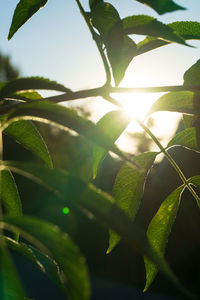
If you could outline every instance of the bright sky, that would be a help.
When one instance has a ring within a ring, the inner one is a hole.
[[[74,0],[49,0],[46,6],[35,15],[18,31],[12,39],[8,43],[7,36],[14,9],[19,1],[17,0],[0,0],[0,49],[3,53],[11,55],[13,63],[19,67],[23,76],[43,76],[59,82],[74,90],[96,87],[104,83],[105,78],[104,69],[95,45],[81,16]],[[134,59],[130,65],[120,86],[138,87],[147,86],[171,85],[182,84],[183,75],[186,70],[199,59],[199,49],[186,47],[179,45],[169,45],[142,55]],[[200,21],[200,3],[196,0],[178,0],[175,2],[189,9],[187,10],[170,13],[160,16],[151,9],[133,0],[111,0],[110,2],[115,6],[122,17],[135,14],[145,14],[153,16],[165,23],[182,20],[189,20]],[[171,134],[174,127],[175,118],[173,113],[170,114],[170,118],[166,120],[166,113],[160,113],[160,116],[156,115],[156,124],[159,129],[154,131],[158,135],[166,137]],[[145,112],[151,103],[157,99],[159,95],[139,95],[133,94],[128,96],[129,102],[140,103],[136,110]],[[103,100],[99,99],[95,102],[98,106],[98,118],[107,110],[113,108]],[[199,47],[200,45],[198,41],[189,41],[190,44]],[[88,8],[88,0],[82,0],[83,7]],[[120,101],[126,102],[125,97],[120,96]],[[130,129],[138,130],[132,124]],[[129,110],[134,108],[129,105]],[[88,106],[92,102],[86,102]]]

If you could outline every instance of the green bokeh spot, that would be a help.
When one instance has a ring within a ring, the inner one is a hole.
[[[64,207],[62,210],[62,213],[66,215],[69,214],[70,211],[68,207]]]

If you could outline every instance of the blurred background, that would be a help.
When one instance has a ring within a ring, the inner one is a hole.
[[[74,1],[52,0],[18,31],[11,41],[6,40],[13,13],[18,1],[14,0],[0,1],[0,82],[21,76],[41,76],[55,80],[74,90],[96,87],[102,85],[105,79],[104,69],[95,45]],[[70,212],[63,210],[64,204],[43,188],[19,176],[15,176],[23,204],[24,213],[41,217],[57,224],[65,231],[69,233],[78,244],[82,252],[86,256],[92,280],[93,293],[92,300],[106,299],[184,299],[167,280],[159,274],[152,287],[152,292],[142,294],[145,278],[143,258],[121,241],[109,256],[105,254],[108,244],[108,231],[106,227],[95,220],[78,211]],[[184,72],[199,59],[199,41],[189,41],[194,48],[185,47],[180,45],[169,45],[142,55],[132,61],[120,86],[127,87],[137,87],[171,85],[182,84]],[[168,242],[166,257],[173,269],[185,286],[200,293],[200,263],[199,259],[200,243],[199,235],[200,221],[199,211],[195,202],[186,190],[183,195],[179,212]],[[49,148],[55,167],[64,168],[80,176],[89,170],[91,161],[91,144],[81,137],[64,132],[47,125],[37,124]],[[141,206],[135,221],[146,230],[150,221],[164,199],[168,196],[170,192],[181,184],[175,172],[166,160],[161,157],[151,170],[147,179],[145,191]],[[122,18],[132,14],[147,14],[155,17],[165,23],[181,20],[192,20],[199,21],[199,3],[195,0],[181,0],[175,2],[189,9],[159,16],[151,9],[132,0],[110,1],[118,10]],[[53,284],[49,282],[47,277],[37,270],[26,260],[13,254],[19,271],[30,297],[38,300],[43,299],[64,299],[60,293]],[[148,124],[164,145],[175,132],[183,128],[180,116],[174,113],[163,113],[155,113],[148,121]],[[137,154],[147,151],[156,149],[152,142],[146,134],[132,122],[123,135],[118,141],[118,145],[127,152]],[[95,122],[107,112],[116,108],[101,98],[71,101],[66,104],[77,108],[80,114],[88,117]],[[150,106],[161,94],[133,94],[129,95],[119,95],[115,97],[133,112],[134,117],[143,119]],[[103,161],[99,174],[93,183],[105,191],[111,193],[116,174],[123,163],[116,158],[108,155]],[[199,154],[179,147],[175,147],[169,151],[184,172],[187,177],[199,174],[200,160]],[[4,160],[37,160],[29,152],[7,136],[4,136]],[[133,36],[135,41],[139,41],[145,37]],[[88,1],[82,1],[83,5],[88,9]]]

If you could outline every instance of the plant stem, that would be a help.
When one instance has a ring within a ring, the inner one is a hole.
[[[195,199],[200,209],[200,199],[199,197],[194,190],[184,175],[181,169],[180,168],[171,156],[165,149],[154,135],[141,121],[137,120],[137,122],[145,131],[152,139],[154,141],[161,151],[167,158],[176,171],[180,178],[184,184],[188,189],[191,193]]]
[[[109,65],[107,59],[103,50],[102,45],[99,40],[99,36],[98,35],[93,28],[79,0],[75,0],[85,21],[89,29],[96,44],[102,59],[104,66],[106,74],[106,84],[104,85],[110,86],[111,80],[111,74]]]
[[[177,85],[175,86],[169,86],[151,87],[132,88],[120,87],[111,87],[110,89],[110,93],[153,93],[168,92],[187,91],[200,91],[200,86],[193,86],[181,85]]]

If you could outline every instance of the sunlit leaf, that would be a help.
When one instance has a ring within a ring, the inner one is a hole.
[[[65,293],[66,293],[66,289],[67,290],[62,277],[61,274],[60,270],[56,262],[51,257],[46,254],[42,252],[41,252],[34,247],[33,246],[22,243],[17,242],[10,238],[4,236],[3,238],[6,244],[6,246],[12,250],[17,252],[32,262],[43,272],[55,283],[56,283],[59,288]]]
[[[25,294],[18,275],[14,265],[6,248],[1,243],[0,252],[0,299],[5,300],[20,300],[24,299]]]
[[[199,86],[200,84],[200,60],[198,60],[195,64],[190,67],[184,74],[184,85],[195,86]]]
[[[54,90],[62,92],[70,92],[70,90],[64,86],[54,81],[40,77],[29,77],[25,78],[21,78],[12,80],[8,82],[3,83],[0,87],[0,98],[6,97],[11,95],[16,92],[23,91],[38,89],[50,90]]]
[[[148,113],[148,115],[155,112],[160,111],[168,111],[185,113],[190,114],[199,114],[200,112],[200,94],[189,91],[183,91],[179,92],[172,92],[165,94],[158,99],[151,107]]]
[[[8,170],[2,170],[0,176],[0,198],[4,206],[6,214],[7,214],[11,216],[20,216],[22,215],[22,211],[21,202],[17,187],[14,179],[11,172]],[[19,235],[17,231],[14,235],[16,240],[18,240]]]
[[[126,70],[130,62],[134,56],[136,51],[136,44],[127,36],[123,36],[123,28],[121,20],[119,15],[116,9],[109,3],[105,2],[101,2],[92,9],[92,15],[91,13],[92,21],[93,25],[97,28],[102,37],[104,43],[106,47],[107,53],[112,69],[112,71],[116,86],[119,85],[120,81],[122,80]]]
[[[133,15],[122,19],[123,29],[125,34],[133,34],[148,35],[153,37],[157,37],[163,40],[165,40],[169,42],[174,42],[182,44],[186,44],[185,43],[184,39],[179,36],[171,27],[165,24],[150,16],[144,15]]]
[[[174,1],[170,0],[164,0],[166,1],[160,0],[136,0],[139,2],[147,5],[154,9],[158,14],[163,14],[168,12],[172,12],[177,10],[181,10],[186,9],[176,4]]]
[[[6,99],[13,100],[23,101],[24,102],[28,102],[29,100],[42,99],[41,95],[38,92],[34,91],[21,91],[23,92],[18,92],[11,95],[7,97],[6,98]]]
[[[185,40],[200,39],[200,24],[199,22],[189,21],[178,21],[180,22],[175,22],[168,24],[167,25],[172,28],[174,32],[175,32]],[[167,45],[170,43],[163,40],[160,40],[154,37],[150,36],[148,36],[142,41],[137,44],[138,52],[137,50],[137,55],[144,53],[162,46]]]
[[[180,283],[169,267],[165,260],[151,247],[142,229],[135,224],[133,227],[131,222],[127,215],[114,204],[114,199],[107,194],[96,188],[92,184],[88,185],[83,182],[79,179],[70,175],[70,174],[64,171],[52,169],[34,164],[21,163],[17,162],[9,162],[1,161],[0,166],[2,168],[10,168],[11,170],[29,178],[34,181],[45,186],[56,193],[56,195],[65,199],[66,205],[72,208],[77,204],[91,212],[97,218],[104,222],[122,237],[126,239],[130,246],[137,250],[151,259],[166,276],[186,295],[191,295]],[[43,231],[37,232],[44,226],[39,226],[41,227],[36,229],[36,234],[42,235]],[[46,245],[51,251],[51,246]],[[51,242],[52,247],[56,246],[57,249],[57,243],[53,246]],[[30,226],[34,231],[34,226]],[[18,219],[21,223],[22,219]],[[41,242],[43,242],[43,236]],[[57,261],[60,265],[58,259]],[[36,236],[37,240],[38,236]]]
[[[48,0],[20,0],[14,12],[14,13],[11,26],[9,32],[8,39],[11,39],[12,37],[21,26],[32,17],[33,13],[34,14],[42,7],[46,4]]]
[[[20,120],[24,118],[33,120],[47,123],[58,126],[61,130],[62,129],[70,128],[89,139],[100,146],[107,150],[112,151],[118,155],[124,157],[121,151],[111,142],[109,137],[107,131],[103,130],[90,121],[80,116],[73,110],[60,105],[51,103],[46,101],[36,101],[38,102],[27,103],[23,103],[10,108],[0,108],[0,112],[7,113],[7,121],[4,125],[4,129],[13,122]]]
[[[167,241],[178,210],[181,194],[183,191],[184,187],[179,187],[168,196],[161,205],[155,216],[154,216],[149,225],[147,232],[147,236],[154,249],[164,257]],[[146,284],[144,290],[145,292],[149,288],[158,272],[158,268],[146,257],[144,259],[146,271]]]
[[[175,145],[179,145],[190,149],[195,151],[200,152],[200,128],[191,127],[193,128],[188,128],[177,133],[168,144],[167,147],[170,147]]]
[[[114,111],[110,112],[105,115],[98,121],[97,125],[98,127],[104,129],[102,130],[107,130],[109,127],[109,130],[107,131],[111,141],[114,143],[125,129],[130,121],[130,118],[121,111],[119,109],[118,111]],[[97,146],[98,145],[94,145],[93,148],[93,177],[95,178],[97,174],[98,169],[102,160],[105,156],[107,152],[102,148]]]
[[[5,222],[12,225],[16,226],[17,229],[18,227],[23,237],[23,232],[25,232],[25,238],[28,239],[32,237],[38,240],[41,244],[45,246],[51,254],[53,258],[58,264],[60,268],[64,273],[67,279],[67,286],[69,299],[73,300],[77,300],[81,299],[85,300],[89,299],[90,290],[88,274],[84,259],[81,255],[77,247],[68,235],[60,231],[60,229],[56,226],[40,219],[35,218],[25,216],[27,217],[15,218],[9,217],[5,218]]]
[[[146,178],[147,174],[153,163],[158,153],[156,152],[147,152],[149,153],[144,153],[133,158],[137,163],[143,170],[142,172],[135,168],[135,169],[126,164],[122,166],[120,170],[117,175],[113,189],[113,195],[115,199],[116,204],[132,219],[134,219],[140,205],[145,183]],[[112,250],[120,240],[120,236],[118,234],[111,230],[110,233],[109,243],[109,247],[107,253],[111,252]]]
[[[50,167],[52,167],[52,162],[46,145],[42,137],[39,132],[35,126],[31,121],[25,120],[20,120],[22,121],[18,121],[11,124],[6,128],[5,133],[7,134],[23,145],[26,148],[42,160]]]

